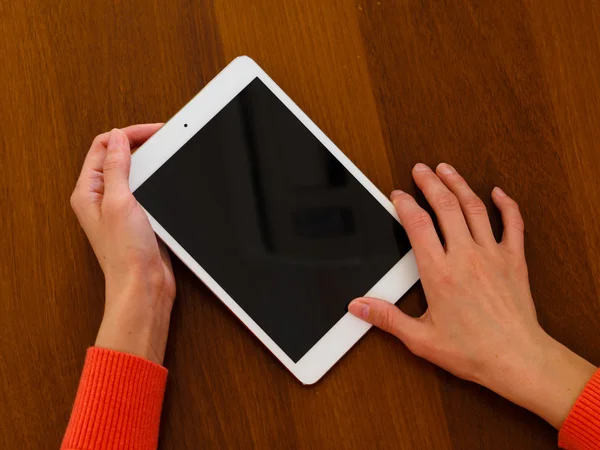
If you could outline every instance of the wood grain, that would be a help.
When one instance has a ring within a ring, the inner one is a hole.
[[[251,55],[385,193],[395,186],[416,193],[409,174],[413,163],[449,161],[459,169],[489,206],[496,232],[500,231],[499,218],[488,197],[493,186],[500,185],[520,202],[527,226],[527,254],[540,322],[551,334],[596,364],[600,364],[600,257],[600,50],[600,6],[595,2],[508,0],[442,1],[240,0],[93,2],[25,0],[0,4],[0,250],[0,448],[58,448],[69,415],[86,348],[93,343],[103,308],[103,281],[101,272],[67,202],[92,137],[115,126],[168,119],[233,58],[241,54]],[[303,388],[181,263],[175,263],[178,292],[165,364],[170,370],[159,448],[277,448],[512,449],[553,448],[557,432],[541,420],[480,387],[461,381],[411,355],[396,339],[373,330],[317,385]],[[424,310],[424,295],[417,285],[401,303],[413,315]]]

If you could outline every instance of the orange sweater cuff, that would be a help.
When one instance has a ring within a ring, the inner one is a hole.
[[[559,432],[559,445],[561,448],[579,450],[596,450],[600,449],[600,370],[597,370],[587,384],[584,390],[575,403]]]
[[[85,363],[71,417],[61,448],[66,449],[133,448],[140,449],[153,449],[157,447],[160,416],[168,371],[161,366],[139,357],[110,350],[92,347],[88,349]]]

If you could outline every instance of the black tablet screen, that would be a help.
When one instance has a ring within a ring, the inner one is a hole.
[[[393,218],[300,121],[257,77],[133,193],[140,203],[282,349],[295,363],[345,314],[348,303],[354,298],[365,294],[410,248],[403,229]]]

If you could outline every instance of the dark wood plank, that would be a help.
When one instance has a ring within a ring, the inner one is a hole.
[[[540,320],[549,332],[595,363],[600,363],[597,330],[600,326],[600,218],[600,155],[600,8],[595,2],[467,1],[257,1],[224,0],[153,2],[51,2],[26,0],[0,3],[0,195],[0,422],[0,448],[58,448],[69,415],[85,352],[94,340],[103,307],[103,276],[67,202],[89,143],[96,134],[116,126],[167,119],[234,57],[244,53],[254,58],[385,193],[395,186],[414,191],[409,168],[418,161],[434,164],[444,160],[458,167],[489,205],[497,232],[500,222],[488,198],[493,185],[500,185],[520,201],[527,226],[527,255]],[[165,364],[170,370],[160,438],[160,448],[469,448],[504,449],[552,448],[557,432],[539,419],[478,386],[465,383],[411,355],[398,341],[376,330],[368,334],[318,385],[303,388],[181,263],[175,262],[178,292]],[[415,315],[424,310],[424,298],[419,285],[408,294],[401,306]]]
[[[558,211],[557,223],[566,221],[579,226],[579,232],[562,245],[572,247],[577,258],[565,259],[563,265],[573,266],[576,271],[569,279],[569,286],[578,287],[581,271],[591,271],[591,276],[577,290],[563,299],[553,312],[555,335],[579,353],[598,364],[600,349],[590,330],[600,329],[600,239],[600,216],[596,213],[600,207],[600,138],[600,77],[598,69],[600,65],[600,6],[593,2],[583,2],[576,4],[569,2],[561,2],[551,9],[541,8],[527,0],[526,5],[532,10],[532,34],[536,43],[547,88],[547,94],[553,108],[559,144],[556,154],[566,173],[564,178],[555,180],[558,196],[567,197],[568,205]],[[560,319],[568,317],[566,321]]]
[[[201,7],[194,2],[156,3],[138,2],[95,2],[85,6],[75,1],[55,3],[33,0],[16,4],[0,3],[0,46],[3,62],[0,66],[1,185],[3,255],[0,263],[2,279],[0,342],[0,396],[3,405],[0,409],[0,448],[58,448],[70,413],[87,346],[93,344],[103,309],[103,278],[90,247],[69,207],[69,198],[85,155],[94,136],[115,126],[168,119],[223,67],[221,48],[209,5]]]
[[[494,215],[496,231],[501,227],[489,196],[493,186],[500,185],[520,202],[527,227],[527,250],[532,286],[540,320],[549,332],[578,350],[586,348],[588,357],[598,362],[598,349],[591,344],[599,317],[594,277],[586,264],[578,263],[582,255],[597,258],[586,251],[585,230],[571,212],[582,187],[580,179],[570,186],[564,183],[570,172],[562,156],[568,143],[560,139],[559,128],[564,125],[552,101],[552,92],[560,91],[562,84],[549,85],[546,74],[557,67],[541,64],[542,50],[534,31],[545,32],[541,37],[551,42],[564,42],[561,37],[548,32],[542,23],[537,30],[532,27],[533,16],[525,4],[518,2],[462,2],[447,3],[435,2],[380,2],[363,8],[359,17],[368,52],[371,77],[379,99],[380,118],[389,148],[395,149],[392,165],[401,185],[410,185],[409,172],[414,162],[423,161],[434,165],[443,161],[449,161],[466,177]],[[455,448],[545,448],[555,444],[555,431],[539,419],[481,388],[448,376],[442,390],[451,434]],[[582,14],[573,21],[561,13],[567,3],[552,2],[537,12],[541,21],[547,8],[561,18],[556,21],[571,32],[587,21]],[[587,38],[581,32],[564,52],[572,55]],[[560,83],[577,85],[577,74],[570,79],[562,78]],[[597,72],[579,67],[588,77]]]

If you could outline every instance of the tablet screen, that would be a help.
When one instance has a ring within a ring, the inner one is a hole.
[[[348,304],[353,298],[364,295],[411,249],[403,229],[389,213],[257,77],[134,192],[137,200],[295,363],[346,313]]]

